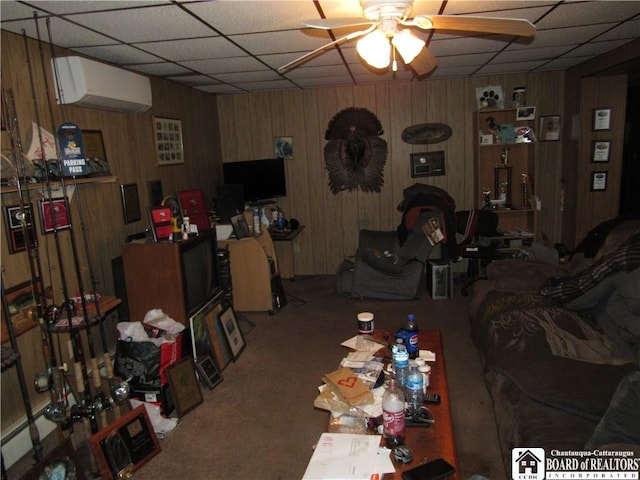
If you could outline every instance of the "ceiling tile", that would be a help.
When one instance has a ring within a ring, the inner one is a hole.
[[[539,29],[563,28],[574,26],[615,22],[625,20],[635,15],[640,14],[640,2],[636,1],[617,1],[613,9],[610,2],[597,1],[593,2],[589,2],[589,8],[585,8],[584,2],[577,2],[560,4],[553,12],[553,14],[542,18],[536,25]]]
[[[135,45],[146,51],[171,61],[180,61],[210,59],[241,56],[245,53],[235,45],[224,38],[218,37],[201,38],[188,40],[176,40],[160,41],[148,43],[139,43]]]
[[[265,65],[260,61],[253,57],[247,56],[242,57],[218,58],[211,59],[179,61],[180,64],[187,68],[206,74],[210,74],[249,71],[264,69]]]
[[[312,2],[288,1],[218,1],[212,2],[192,3],[184,6],[225,35],[293,29],[300,29],[302,20],[313,18],[318,18],[318,14]]]
[[[127,65],[130,69],[156,76],[161,76],[176,75],[189,72],[189,70],[173,63],[165,62],[138,65],[140,64]]]
[[[73,51],[92,57],[98,58],[109,62],[122,65],[146,63],[151,63],[159,61],[157,57],[147,53],[128,45],[111,45],[109,46],[101,46],[79,47],[74,48]]]
[[[129,43],[183,38],[187,37],[194,38],[214,35],[211,29],[187,13],[172,5],[162,5],[151,7],[127,10],[125,15],[121,11],[97,12],[86,14],[73,15],[70,19],[98,31],[108,31],[111,36],[125,42]]]

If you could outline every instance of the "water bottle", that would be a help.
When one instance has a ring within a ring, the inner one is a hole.
[[[401,338],[398,338],[392,349],[392,356],[394,373],[397,384],[400,388],[405,388],[409,369],[409,356],[406,348]]]
[[[260,218],[259,211],[256,207],[255,209],[253,209],[253,225],[254,233],[258,236],[261,232],[261,222]]]
[[[382,398],[383,422],[383,436],[388,447],[392,448],[404,444],[405,436],[405,402],[403,392],[398,386],[395,378],[390,378],[389,385]]]
[[[407,408],[411,417],[418,417],[420,409],[424,402],[423,377],[422,373],[419,371],[418,366],[414,364],[411,367],[407,378],[406,389],[406,394]]]
[[[405,328],[407,341],[406,346],[410,359],[416,359],[419,355],[419,330],[415,320],[415,314],[409,314],[407,324]]]

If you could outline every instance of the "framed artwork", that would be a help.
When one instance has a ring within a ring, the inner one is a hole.
[[[153,116],[154,126],[154,133],[158,166],[171,165],[184,163],[183,141],[181,121],[176,119]]]
[[[292,159],[293,157],[293,142],[292,137],[275,137],[274,140],[275,158]]]
[[[124,221],[125,225],[126,224],[141,220],[141,212],[137,184],[134,183],[130,184],[120,184]]]
[[[164,198],[162,184],[161,180],[154,180],[148,182],[149,205],[153,207],[157,206],[161,206],[163,198]]]
[[[430,176],[445,175],[445,160],[444,151],[437,151],[433,152],[415,153],[410,154],[411,170],[411,178]]]
[[[22,478],[24,480],[36,480],[53,478],[57,478],[81,480],[86,480],[85,470],[85,466],[80,463],[79,458],[73,446],[72,439],[68,436],[64,441],[55,447],[25,474]]]
[[[36,279],[23,282],[13,287],[5,289],[5,296],[13,330],[16,337],[37,326],[37,301],[34,295],[34,287],[38,285],[40,280]],[[10,336],[4,318],[0,325],[1,344],[10,341]]]
[[[189,217],[190,224],[197,226],[199,232],[205,231],[211,228],[207,206],[205,203],[204,194],[202,190],[194,189],[196,190],[181,191],[177,193],[177,198],[185,216]]]
[[[602,141],[592,141],[592,162],[609,162],[611,145],[611,140],[606,140]]]
[[[605,131],[611,129],[611,108],[597,108],[593,110],[593,125],[592,127],[593,131]]]
[[[239,327],[235,314],[232,307],[229,307],[219,314],[219,321],[222,327],[233,356],[234,361],[236,360],[246,345],[243,335]]]
[[[517,107],[516,112],[516,120],[520,121],[531,120],[535,120],[535,115],[536,107],[530,106],[525,106],[521,107]]]
[[[171,220],[172,216],[171,208],[167,206],[161,206],[157,207],[148,207],[150,225],[155,243],[157,242],[171,239],[173,233]]]
[[[62,198],[56,199],[39,199],[39,206],[42,230],[45,235],[56,231],[69,229],[71,225],[70,220],[69,213],[67,210],[67,202]]]
[[[214,357],[217,365],[221,372],[223,370],[229,365],[233,359],[233,353],[227,340],[221,323],[219,319],[220,308],[216,308],[215,310],[211,310],[204,318],[204,319],[212,346],[214,351]]]
[[[213,342],[209,333],[206,321],[207,317],[215,318],[219,310],[217,301],[211,301],[189,318],[189,323],[191,339],[192,353],[196,362],[199,358],[203,358],[208,355],[215,356]]]
[[[160,452],[161,448],[154,431],[144,405],[140,406],[123,415],[98,432],[88,438],[88,443],[93,454],[103,479],[131,478],[132,474]]]
[[[91,176],[96,176],[111,175],[110,167],[107,161],[102,133],[100,130],[83,130],[82,134],[85,151],[85,155],[91,169]]]
[[[177,413],[178,417],[182,417],[204,402],[199,382],[196,376],[193,359],[188,356],[166,368],[169,385],[174,398]]]
[[[208,355],[196,361],[196,366],[201,382],[205,384],[210,390],[216,387],[223,379],[222,375],[218,369],[213,359],[210,355]]]
[[[35,232],[33,224],[33,209],[31,205],[12,205],[10,206],[3,206],[3,213],[5,224],[6,233],[8,238],[7,246],[10,254],[12,254],[27,250],[27,237],[31,246],[35,246]]]
[[[599,171],[597,172],[592,172],[591,177],[591,191],[605,191],[607,187],[607,171]]]
[[[231,217],[230,219],[235,237],[239,239],[250,236],[250,231],[249,226],[244,213],[241,213]]]
[[[561,117],[558,115],[553,115],[551,116],[540,116],[540,122],[539,137],[540,141],[557,141],[560,139],[561,123],[560,124]]]

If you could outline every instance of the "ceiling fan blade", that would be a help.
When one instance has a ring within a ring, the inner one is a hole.
[[[425,47],[420,52],[414,59],[410,64],[410,66],[415,72],[417,76],[421,77],[429,73],[434,70],[437,65],[437,61],[434,55]]]
[[[322,46],[278,68],[277,72],[284,73],[294,68],[322,52],[334,46],[367,34],[375,30],[377,24],[373,24],[369,28],[362,31],[354,32],[348,34]]]
[[[370,25],[377,23],[373,21],[362,18],[349,18],[346,17],[342,18],[320,19],[305,20],[301,23],[306,27],[328,30],[355,26]]]
[[[439,30],[452,30],[473,32],[530,37],[535,35],[536,29],[534,25],[527,20],[523,19],[500,18],[475,16],[453,15],[434,15],[428,17],[433,24],[432,28]]]

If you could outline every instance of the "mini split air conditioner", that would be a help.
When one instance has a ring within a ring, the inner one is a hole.
[[[52,64],[56,89],[57,104],[70,104],[86,107],[132,113],[140,113],[149,109],[152,104],[152,96],[149,78],[129,71],[77,56],[52,58]]]

